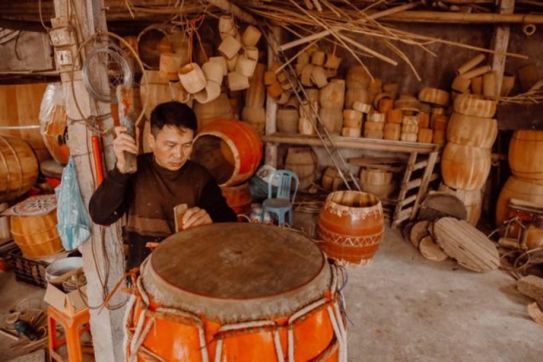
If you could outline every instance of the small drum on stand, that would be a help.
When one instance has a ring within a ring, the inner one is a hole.
[[[297,232],[258,224],[224,223],[199,227],[176,234],[166,239],[142,264],[127,311],[125,328],[126,336],[125,347],[128,360],[207,361],[347,361],[347,339],[341,289],[345,279],[339,268],[327,262],[323,254],[313,242]]]

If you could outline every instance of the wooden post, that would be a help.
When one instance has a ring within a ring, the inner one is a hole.
[[[83,255],[84,269],[87,280],[87,293],[91,319],[91,328],[95,357],[96,361],[124,361],[123,336],[124,301],[128,298],[119,292],[109,301],[109,306],[99,308],[108,294],[122,277],[124,272],[124,260],[120,226],[116,224],[109,227],[93,225],[91,238],[80,249]],[[75,162],[81,194],[86,205],[97,186],[93,161],[91,136],[96,135],[83,119],[104,129],[112,128],[113,122],[111,117],[99,122],[91,117],[111,113],[110,105],[97,102],[89,95],[82,80],[81,72],[76,68],[75,72],[62,72],[61,77],[66,98],[66,110],[70,120],[68,130],[70,152]],[[103,0],[54,0],[56,18],[66,18],[77,31],[79,42],[83,41],[98,31],[107,31]],[[104,156],[109,170],[113,167],[115,159],[111,147],[105,147]],[[97,71],[91,72],[96,82],[107,82],[106,73]],[[104,139],[104,145],[111,145],[111,134]]]
[[[492,68],[496,75],[496,92],[498,99],[500,95],[503,77],[505,69],[506,57],[510,34],[510,25],[497,25],[495,29],[493,41],[493,50],[494,50],[492,62]],[[513,14],[515,5],[515,0],[501,0],[499,12],[501,14]]]
[[[266,93],[266,117],[265,134],[270,135],[277,132],[276,125],[276,121],[277,103],[270,95]],[[277,168],[278,164],[277,160],[278,148],[277,143],[266,142],[265,149],[265,163],[274,167]],[[268,45],[268,67],[274,62],[275,49],[280,45],[277,43]],[[269,40],[280,42],[281,40],[281,31],[279,27],[275,26],[272,30],[272,34]]]

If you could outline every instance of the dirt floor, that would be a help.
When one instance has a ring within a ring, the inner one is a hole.
[[[516,292],[514,280],[502,271],[479,274],[461,269],[452,261],[438,263],[425,260],[417,251],[396,232],[389,230],[373,263],[365,267],[349,268],[349,281],[345,291],[349,318],[349,361],[541,361],[543,354],[543,327],[532,322],[525,310],[529,300]],[[23,298],[43,296],[44,290],[16,282],[13,273],[0,273],[0,315]],[[18,355],[9,348],[12,341],[0,335],[0,361],[7,361]]]

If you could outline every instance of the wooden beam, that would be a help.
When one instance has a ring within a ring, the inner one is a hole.
[[[266,117],[265,134],[270,135],[275,134],[277,130],[276,125],[276,114],[278,106],[275,100],[266,92]],[[274,50],[278,45],[281,40],[282,32],[280,28],[276,26],[274,26],[268,38],[269,43],[268,46],[268,66],[271,66],[275,59],[275,52]],[[266,142],[265,149],[265,163],[273,167],[277,168],[278,164],[278,145],[274,143]]]
[[[427,154],[439,149],[440,146],[433,144],[418,143],[379,139],[344,137],[333,135],[330,137],[336,148],[347,148],[369,150],[389,152],[398,153],[410,153],[415,152],[423,154]],[[262,138],[265,142],[312,146],[323,146],[322,142],[317,136],[308,136],[274,133],[276,134],[267,135]]]
[[[124,272],[124,257],[122,245],[120,225],[118,223],[108,227],[93,225],[91,238],[80,247],[83,258],[84,269],[87,281],[88,305],[95,307],[90,309],[90,322],[96,361],[124,361],[123,340],[123,324],[124,310],[123,303],[127,296],[117,293],[110,301],[109,306],[117,305],[117,309],[106,307],[98,309],[118,281],[122,280]],[[76,166],[78,182],[83,200],[87,205],[97,185],[95,178],[96,173],[92,156],[91,137],[95,134],[87,127],[86,122],[69,122],[68,131],[68,145]],[[56,18],[63,17],[69,20],[79,32],[79,39],[87,39],[97,32],[107,30],[103,2],[99,0],[54,0]],[[72,120],[86,118],[111,112],[109,104],[96,102],[88,93],[84,85],[80,71],[73,72],[62,72],[61,77],[66,97],[66,109],[68,117]],[[105,148],[106,164],[111,169],[114,165],[114,156],[110,148]],[[91,73],[94,82],[107,82],[106,74],[96,71]],[[106,129],[112,126],[113,120],[107,119],[101,126]],[[111,144],[111,136],[105,139],[105,144]]]
[[[492,68],[496,75],[496,94],[498,98],[500,95],[506,60],[507,49],[509,44],[510,32],[510,25],[500,25],[495,28],[493,42],[493,49],[494,51],[492,61]],[[514,12],[515,0],[501,0],[499,10],[500,14],[511,14]]]

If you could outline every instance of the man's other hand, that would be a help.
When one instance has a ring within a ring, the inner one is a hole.
[[[195,207],[187,210],[184,214],[182,218],[182,229],[185,230],[194,227],[202,225],[212,224],[212,220],[208,213],[203,209],[197,208],[199,207]]]

